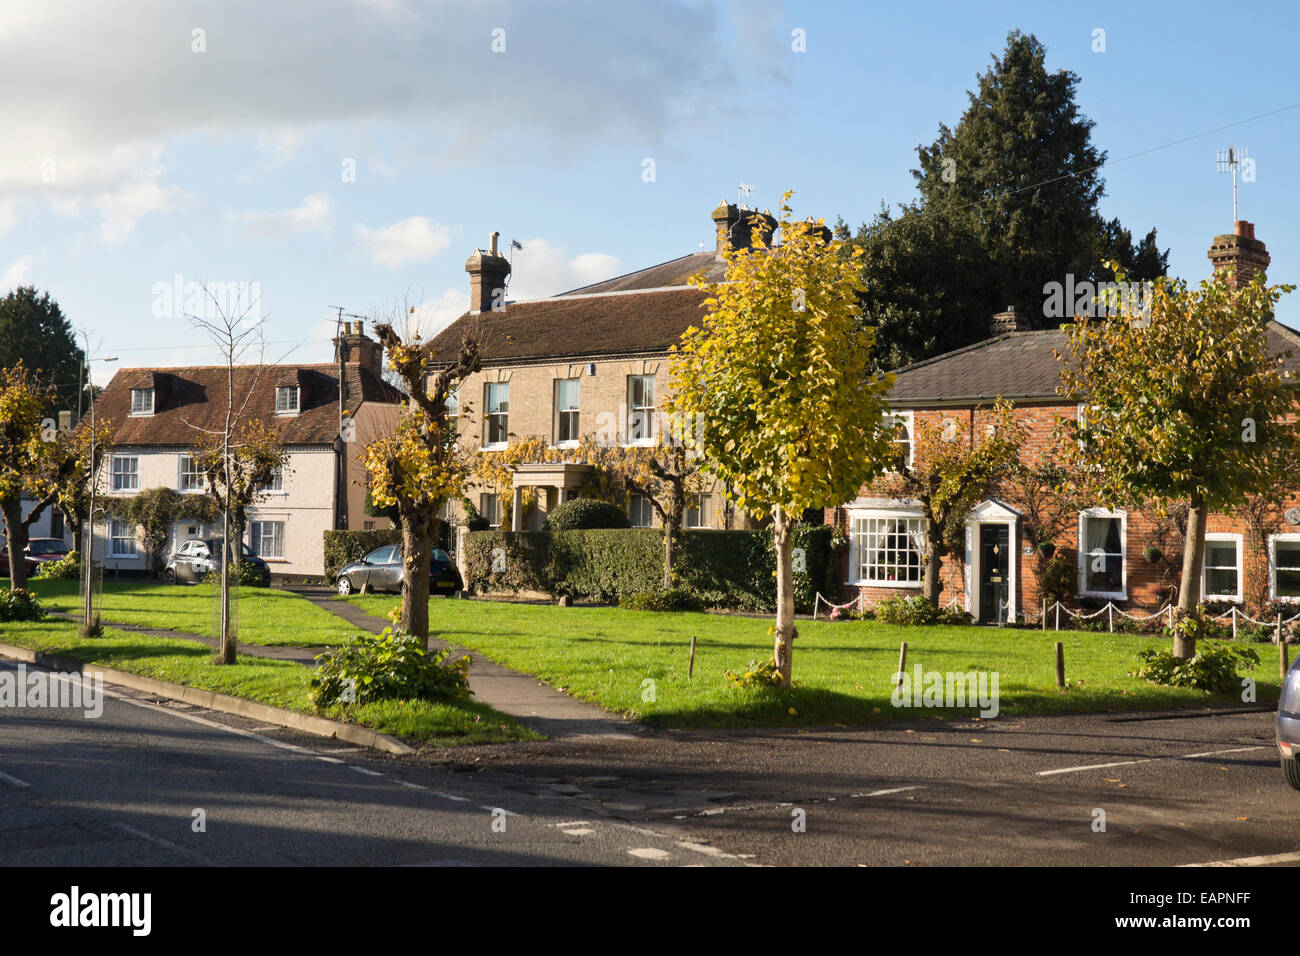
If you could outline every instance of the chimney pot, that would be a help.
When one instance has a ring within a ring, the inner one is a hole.
[[[1215,236],[1208,253],[1214,274],[1222,273],[1233,288],[1249,282],[1255,274],[1266,271],[1271,261],[1271,257],[1264,244],[1255,237],[1254,223],[1243,220],[1235,220],[1233,233]]]
[[[499,232],[494,231],[490,237],[490,244],[489,248],[490,254],[494,256],[498,255],[498,246]]]

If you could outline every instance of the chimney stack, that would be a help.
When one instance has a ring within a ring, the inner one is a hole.
[[[510,262],[498,252],[499,232],[492,232],[488,250],[476,249],[467,260],[465,268],[471,279],[470,309],[474,314],[491,311],[495,302],[500,302],[500,308],[504,308],[506,283],[511,271]]]
[[[1233,288],[1251,281],[1255,274],[1265,272],[1272,259],[1263,242],[1255,239],[1254,224],[1243,220],[1236,220],[1232,234],[1217,235],[1214,239],[1208,252],[1214,274],[1223,273]]]
[[[340,336],[335,339],[336,353],[335,360],[348,365],[368,367],[376,377],[382,377],[383,369],[382,355],[383,351],[382,345],[365,334],[363,322],[343,322]]]
[[[716,242],[716,252],[720,256],[729,249],[754,249],[755,239],[761,236],[765,245],[770,243],[778,221],[767,211],[760,213],[756,210],[722,201],[710,216],[715,224]]]
[[[1025,316],[1016,312],[1014,305],[1009,305],[1006,311],[994,314],[990,328],[991,335],[996,336],[1014,332],[1031,331],[1031,325]]]

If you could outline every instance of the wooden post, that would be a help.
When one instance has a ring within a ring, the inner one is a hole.
[[[1174,623],[1174,606],[1172,603],[1167,607],[1168,612],[1168,627],[1172,630]]]
[[[688,679],[693,679],[693,666],[696,653],[696,649],[697,639],[696,635],[692,635],[691,639],[689,660],[688,669]]]
[[[1275,628],[1275,640],[1281,647],[1282,643],[1282,631],[1281,627],[1282,621],[1282,614],[1280,610],[1277,616],[1277,620]]]
[[[901,685],[906,669],[906,661],[908,642],[901,642],[897,672],[897,676],[895,681],[895,685]]]
[[[1058,688],[1065,688],[1065,664],[1063,646],[1063,642],[1055,642],[1056,666],[1056,680]]]
[[[1108,632],[1114,634],[1113,619],[1113,603],[1109,600],[1107,605],[1108,625]]]
[[[1042,601],[1041,629],[1044,631],[1046,630],[1047,601],[1045,597]]]
[[[1059,633],[1060,613],[1060,603],[1058,599],[1055,606],[1055,630]]]
[[[1232,640],[1237,641],[1237,610],[1235,606],[1231,610],[1231,620]]]
[[[1289,669],[1288,652],[1288,646],[1285,641],[1279,643],[1280,663],[1280,671],[1283,683],[1284,684]]]

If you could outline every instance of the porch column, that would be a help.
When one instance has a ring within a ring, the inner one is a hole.
[[[517,532],[522,530],[522,487],[516,484],[513,489],[512,522],[512,530]]]

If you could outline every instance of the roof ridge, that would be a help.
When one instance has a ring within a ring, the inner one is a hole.
[[[570,296],[574,293],[580,293],[581,290],[608,283],[614,282],[696,256],[705,254],[706,250],[690,253],[655,264],[630,271],[626,273],[595,282],[586,284],[556,295],[555,298]]]

